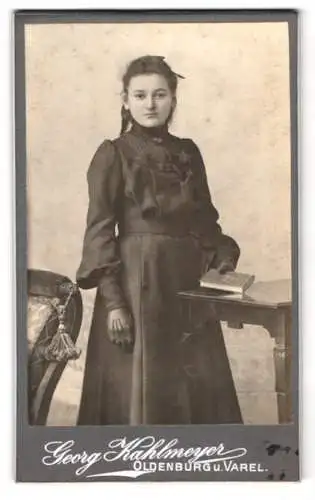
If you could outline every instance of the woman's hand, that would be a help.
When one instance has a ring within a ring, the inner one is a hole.
[[[132,328],[133,324],[131,316],[127,309],[122,308],[112,310],[108,313],[107,324],[107,329],[110,341],[128,350],[133,344],[133,337]]]
[[[221,274],[225,274],[227,272],[235,271],[234,270],[235,268],[233,264],[230,260],[223,260],[222,263],[221,261],[217,267],[217,271]]]

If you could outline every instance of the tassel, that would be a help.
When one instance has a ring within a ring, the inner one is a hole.
[[[65,305],[60,305],[56,307],[59,321],[57,331],[53,337],[49,345],[43,349],[42,356],[48,361],[55,361],[59,362],[77,359],[81,355],[81,350],[75,346],[70,336],[67,331],[64,323],[66,308],[73,291],[72,289]]]
[[[78,359],[82,351],[76,347],[73,342],[69,334],[67,333],[64,324],[59,324],[58,328],[56,333],[52,339],[50,345],[45,348],[43,353],[43,357],[48,361],[56,361],[58,362],[71,360]]]

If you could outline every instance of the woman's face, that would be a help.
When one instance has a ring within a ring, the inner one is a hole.
[[[156,127],[164,125],[169,117],[172,109],[176,103],[175,97],[171,91],[166,80],[162,75],[156,74],[144,74],[132,77],[129,83],[128,91],[124,97],[124,105],[130,112],[134,120],[142,126],[147,127]]]

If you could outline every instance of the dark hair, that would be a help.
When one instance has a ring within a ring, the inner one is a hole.
[[[178,82],[178,77],[183,78],[182,76],[174,72],[171,68],[165,61],[163,56],[158,56],[146,55],[133,60],[130,62],[122,79],[123,88],[123,92],[127,92],[131,78],[138,75],[149,74],[158,74],[164,76],[172,93],[176,94]],[[131,113],[122,106],[121,111],[121,135],[127,130],[129,125],[132,121]],[[168,122],[171,120],[174,110],[172,110],[169,117]]]

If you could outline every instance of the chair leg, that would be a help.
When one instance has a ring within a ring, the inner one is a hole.
[[[59,373],[63,371],[65,363],[51,362],[48,366],[46,371],[39,385],[33,400],[31,410],[31,425],[45,425],[46,423],[51,401],[56,385],[56,377],[58,381],[60,376]]]

